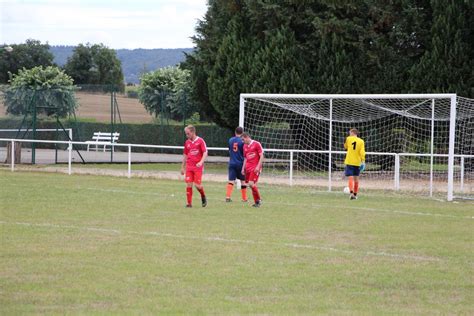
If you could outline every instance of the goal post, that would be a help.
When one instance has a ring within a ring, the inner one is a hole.
[[[368,168],[363,177],[365,188],[412,190],[432,195],[446,194],[449,201],[456,197],[458,192],[468,197],[473,195],[474,150],[472,143],[474,128],[474,100],[458,97],[453,94],[240,94],[239,125],[243,127],[267,148],[266,176],[276,179],[287,171],[291,183],[330,189],[345,185],[343,174],[344,150],[342,146],[349,128],[358,128],[366,144]],[[280,149],[276,153],[269,149]]]

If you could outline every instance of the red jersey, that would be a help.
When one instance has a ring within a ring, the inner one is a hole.
[[[245,170],[254,170],[257,166],[260,160],[260,155],[263,151],[263,149],[261,145],[258,141],[252,140],[250,144],[245,144],[243,149],[244,151],[244,156],[246,160]]]
[[[204,166],[196,167],[196,165],[202,158],[207,149],[205,141],[201,137],[196,137],[194,141],[189,140],[189,139],[185,141],[184,148],[184,154],[187,155],[186,166],[186,170],[191,171],[202,171]]]

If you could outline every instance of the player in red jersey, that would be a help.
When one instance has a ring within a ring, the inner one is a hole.
[[[181,174],[185,176],[185,181],[187,186],[186,190],[187,202],[186,207],[192,207],[193,183],[201,195],[202,207],[207,207],[207,201],[202,184],[202,177],[204,162],[208,154],[206,144],[204,140],[196,135],[196,131],[195,126],[189,125],[184,129],[187,139],[184,145],[183,159],[182,164]]]
[[[245,174],[245,181],[247,185],[251,188],[255,204],[253,204],[253,207],[261,207],[261,199],[257,184],[260,174],[262,170],[262,166],[264,157],[263,149],[261,145],[258,141],[252,140],[249,134],[244,132],[242,135],[242,138],[244,142],[244,161],[242,169],[242,173]]]

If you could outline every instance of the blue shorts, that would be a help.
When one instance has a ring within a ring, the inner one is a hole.
[[[230,181],[234,181],[237,179],[244,181],[245,180],[245,176],[242,173],[242,165],[238,164],[240,165],[229,165],[228,168],[228,180]]]
[[[346,164],[345,171],[345,176],[359,176],[360,174],[360,168],[359,166],[347,165]]]

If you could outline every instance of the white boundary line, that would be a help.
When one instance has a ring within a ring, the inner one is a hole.
[[[113,229],[90,227],[83,227],[71,225],[61,225],[50,223],[9,222],[4,221],[0,221],[0,224],[5,225],[18,225],[32,227],[54,228],[61,229],[70,229],[108,233],[119,234],[129,234],[145,236],[153,236],[180,239],[196,240],[201,241],[244,244],[284,247],[299,249],[307,249],[325,251],[352,255],[371,256],[383,257],[404,260],[406,260],[440,262],[442,258],[424,256],[399,254],[382,251],[374,251],[370,250],[366,251],[352,250],[348,250],[325,246],[319,246],[306,244],[292,243],[283,243],[249,240],[224,238],[217,236],[210,237],[200,236],[180,235],[176,234],[152,231],[146,231],[142,232],[134,231],[126,231]]]

